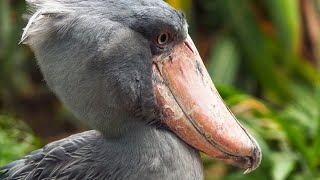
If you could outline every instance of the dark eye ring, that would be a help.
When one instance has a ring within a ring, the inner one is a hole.
[[[158,45],[158,46],[163,47],[167,45],[167,43],[168,45],[170,41],[170,37],[168,33],[160,33],[157,37],[157,41],[156,41]]]

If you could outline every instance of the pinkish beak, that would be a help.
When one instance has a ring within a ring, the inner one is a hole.
[[[261,159],[261,151],[259,146],[255,140],[242,126],[225,104],[216,89],[190,36],[189,35],[185,41],[175,46],[171,54],[167,57],[163,59],[158,56],[153,57],[153,73],[155,77],[163,83],[154,80],[154,89],[157,101],[164,118],[162,121],[185,142],[197,149],[215,158],[238,167],[247,169],[245,173],[251,172],[259,166]]]

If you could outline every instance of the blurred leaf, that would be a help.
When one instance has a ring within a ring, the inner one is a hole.
[[[320,105],[320,86],[317,86],[315,91],[315,95],[314,98],[315,98],[318,109],[317,112],[318,112],[318,116],[316,118],[317,123],[316,134],[314,138],[315,141],[313,146],[312,149],[314,149],[314,157],[319,157],[320,155],[320,109],[319,111]],[[320,165],[320,159],[317,159],[319,160],[315,163],[317,163],[319,167]]]
[[[319,146],[318,141],[319,134],[320,114],[320,101],[318,93],[319,93],[318,89],[308,89],[301,86],[297,86],[292,88],[292,90],[297,98],[297,100],[287,107],[287,108],[281,116],[279,123],[281,123],[285,133],[286,133],[291,145],[295,148],[294,150],[300,153],[303,157],[300,162],[301,164],[305,164],[305,168],[309,171],[305,172],[311,177],[317,175],[319,171],[320,162],[316,157],[320,154],[318,150]]]
[[[29,128],[21,121],[19,121],[11,117],[7,116],[0,115],[0,166],[2,166],[14,160],[19,159],[26,155],[28,153],[35,149],[40,147],[40,141],[34,136]]]
[[[184,10],[185,12],[189,13],[191,5],[192,0],[167,0],[165,1],[173,7],[180,10]]]
[[[288,178],[288,176],[293,170],[295,166],[295,156],[294,156],[288,152],[282,152],[280,153],[275,153],[271,155],[272,163],[273,161],[272,175],[274,180],[283,180]]]
[[[218,84],[229,85],[229,86],[233,84],[235,80],[238,68],[239,68],[240,58],[235,43],[229,38],[219,38],[221,39],[217,40],[216,45],[211,52],[211,57],[210,55],[209,60],[208,71],[214,82],[214,83]]]
[[[0,2],[0,24],[1,22],[0,31],[0,37],[1,43],[0,45],[2,46],[7,43],[5,37],[10,33],[11,27],[10,18],[10,14],[9,1],[5,0],[4,0]],[[1,53],[1,48],[0,51]]]
[[[299,5],[299,0],[264,0],[265,5],[268,10],[269,15],[271,16],[272,20],[278,31],[277,38],[282,45],[282,46],[286,51],[283,53],[292,53],[296,54],[298,49],[301,37],[300,38],[301,30],[300,12]]]
[[[226,16],[226,21],[229,21],[232,26],[233,31],[238,41],[238,46],[242,48],[245,54],[245,59],[249,66],[251,71],[255,76],[259,83],[264,89],[269,94],[275,97],[269,99],[276,100],[280,100],[284,101],[289,99],[292,96],[288,88],[288,80],[286,76],[278,71],[276,65],[272,50],[270,46],[270,41],[267,40],[267,36],[263,33],[253,13],[250,9],[250,5],[248,0],[238,1],[240,2],[235,3],[231,0],[219,0],[223,6],[220,8],[224,8]]]

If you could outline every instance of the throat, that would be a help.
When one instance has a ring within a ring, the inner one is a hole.
[[[147,179],[151,177],[155,177],[152,179],[177,179],[178,177],[184,179],[203,179],[202,165],[200,159],[199,152],[188,145],[174,134],[168,130],[156,128],[144,125],[137,129],[135,129],[116,139],[109,139],[103,138],[101,144],[103,144],[102,153],[104,154],[99,154],[99,157],[106,157],[106,166],[110,167],[110,163],[119,167],[126,167],[125,171],[117,173],[118,174],[129,175],[122,178],[127,179]],[[129,177],[132,175],[137,177]],[[117,170],[121,171],[121,169]]]

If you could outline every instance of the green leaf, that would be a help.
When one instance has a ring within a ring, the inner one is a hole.
[[[268,12],[272,19],[276,27],[277,31],[277,38],[281,44],[284,49],[287,50],[283,53],[297,53],[298,47],[300,42],[301,26],[299,3],[299,1],[297,0],[264,0],[265,5],[268,10]]]
[[[233,33],[237,39],[238,45],[244,53],[244,59],[249,67],[251,72],[255,77],[264,90],[265,94],[269,96],[269,99],[274,100],[286,101],[291,98],[291,93],[288,87],[289,82],[286,74],[279,70],[276,63],[276,59],[273,55],[274,55],[272,42],[266,34],[262,30],[258,23],[258,21],[250,7],[250,4],[248,0],[237,1],[237,3],[231,0],[219,0],[225,13],[225,21],[228,21],[232,27]]]
[[[296,159],[296,157],[289,152],[280,152],[278,153],[274,153],[271,155],[272,163],[273,163],[272,170],[272,176],[274,180],[282,180],[287,179],[290,173],[294,170]]]
[[[40,141],[33,135],[31,131],[24,123],[13,118],[12,117],[0,115],[0,167],[14,160],[19,159],[24,156],[28,153],[35,149],[40,147]]]
[[[240,60],[238,50],[236,46],[236,45],[232,39],[224,37],[216,41],[216,45],[211,52],[209,59],[208,71],[213,80],[214,83],[218,84],[229,85],[233,85],[239,66]]]
[[[314,151],[314,155],[315,157],[319,156],[320,152],[320,115],[319,115],[316,120],[318,124],[317,123],[317,127],[316,132],[317,132],[314,138],[314,143],[313,147]],[[320,107],[320,86],[316,87],[315,99],[317,104],[318,109],[318,113],[320,113],[319,111]],[[319,166],[320,164],[320,160],[316,163],[318,163]]]

